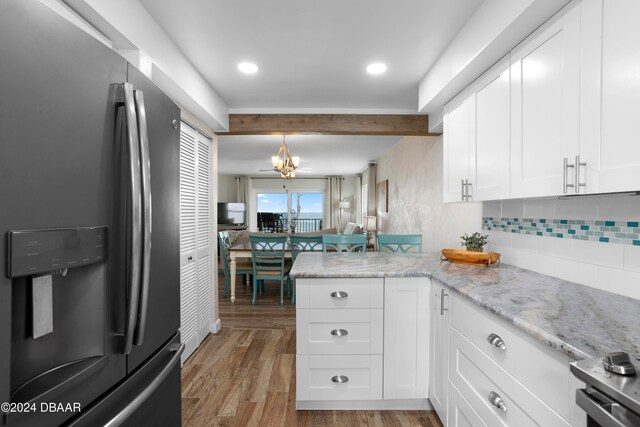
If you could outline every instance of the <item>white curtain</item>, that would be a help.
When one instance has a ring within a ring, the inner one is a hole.
[[[251,178],[246,176],[239,176],[235,178],[236,180],[236,199],[238,203],[244,203],[248,205],[250,204],[251,186]]]
[[[339,205],[341,194],[341,187],[342,177],[329,177],[327,184],[327,191],[329,222],[328,227],[324,228],[337,228],[340,233],[344,225],[340,223],[340,212]]]

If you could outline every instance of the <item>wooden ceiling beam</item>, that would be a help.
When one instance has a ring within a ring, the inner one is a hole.
[[[216,132],[217,135],[259,135],[282,134],[315,134],[338,135],[373,135],[396,136],[422,136],[437,135],[428,132],[428,115],[379,115],[357,114],[229,114],[229,132]]]

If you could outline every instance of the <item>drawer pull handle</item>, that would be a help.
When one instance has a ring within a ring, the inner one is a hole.
[[[348,335],[348,331],[344,329],[334,329],[331,331],[331,335],[341,337],[339,336],[344,336]]]
[[[507,412],[507,408],[505,403],[501,397],[496,393],[492,391],[492,392],[489,393],[488,398],[489,402],[496,407],[504,412]]]
[[[350,379],[346,376],[342,375],[336,375],[331,378],[331,381],[338,384],[347,383],[349,380]]]
[[[506,350],[506,345],[503,339],[499,336],[496,334],[492,333],[487,337],[487,341],[492,345],[499,349],[507,351]]]
[[[331,297],[339,299],[348,297],[348,293],[344,291],[335,291],[330,294],[331,296]]]

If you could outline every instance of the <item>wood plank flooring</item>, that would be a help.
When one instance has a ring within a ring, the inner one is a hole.
[[[238,276],[237,287],[237,301],[234,305],[222,297],[222,286],[219,291],[220,313],[222,328],[218,334],[208,336],[197,350],[185,363],[182,370],[182,414],[183,426],[189,427],[212,426],[377,426],[418,426],[443,427],[434,411],[295,411],[295,307],[291,305],[290,298],[285,300],[285,306],[279,306],[279,287],[271,282],[265,282],[265,294],[255,306],[251,305],[251,288],[244,285]],[[219,284],[225,284],[222,275]]]

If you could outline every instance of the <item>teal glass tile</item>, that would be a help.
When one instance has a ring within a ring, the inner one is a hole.
[[[590,227],[587,225],[581,225],[580,228],[582,230],[589,230]]]
[[[554,230],[551,228],[546,228],[546,231],[550,233]]]
[[[558,238],[563,238],[563,234],[561,233],[557,233],[556,236]]]
[[[600,237],[599,240],[601,242],[609,242],[609,238],[607,237]]]
[[[569,234],[576,234],[576,230],[570,229],[566,232]]]
[[[627,222],[627,227],[633,227],[638,228],[640,226],[639,223],[640,222],[636,222],[630,221],[632,222]]]
[[[539,231],[535,233],[537,234],[535,235],[542,236],[543,234],[543,233]]]
[[[639,246],[640,246],[640,240],[633,240],[632,243],[632,245]]]
[[[614,227],[616,225],[615,221],[605,221],[605,224],[603,225],[610,227]]]
[[[560,224],[568,224],[568,220],[560,220]]]
[[[531,223],[532,228],[533,227],[536,227],[538,225],[535,223]]]
[[[546,223],[546,219],[539,219],[539,222],[543,224]]]

